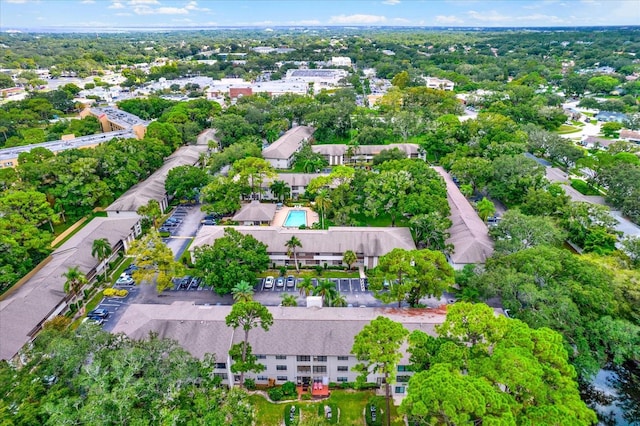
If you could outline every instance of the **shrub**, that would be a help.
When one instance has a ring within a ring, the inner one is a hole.
[[[354,387],[353,384],[353,383],[346,382],[342,382],[341,384],[340,382],[340,388],[343,389],[349,389]]]
[[[116,291],[116,295],[120,297],[126,297],[128,295],[128,291],[125,289],[121,289]]]
[[[299,421],[300,413],[300,408],[301,407],[289,404],[286,404],[284,408],[284,415],[285,425],[288,426],[297,425]],[[292,413],[292,408],[293,410],[293,416]]]
[[[383,422],[382,421],[383,417],[378,405],[371,399],[367,404],[365,410],[366,425],[371,426],[382,426]],[[375,420],[373,419],[371,407],[375,407]]]
[[[248,390],[255,390],[256,388],[256,384],[254,379],[248,378],[244,381],[245,388]]]
[[[322,266],[318,265],[317,264],[314,268],[316,273],[316,275],[321,276],[323,272],[323,270]]]
[[[159,236],[163,238],[167,238],[171,236],[170,232],[159,232]]]
[[[103,291],[103,295],[106,297],[114,297],[116,294],[117,290],[113,288],[108,288],[104,290]]]
[[[292,397],[297,396],[297,391],[296,386],[293,382],[289,381],[288,381],[283,384],[282,389],[281,387],[283,396],[290,396]]]
[[[582,194],[585,195],[600,195],[597,190],[596,190],[587,183],[582,180],[578,179],[572,179],[571,182],[571,186]]]
[[[283,396],[282,389],[278,387],[277,388],[273,388],[268,391],[269,396],[272,401],[276,402],[281,400]]]
[[[312,399],[312,395],[309,393],[305,393],[301,395],[301,399],[307,401]]]

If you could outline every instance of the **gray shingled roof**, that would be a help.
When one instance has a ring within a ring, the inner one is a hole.
[[[261,203],[257,200],[253,200],[251,203],[245,204],[237,214],[233,218],[234,221],[243,222],[249,221],[270,222],[274,217],[276,210],[276,205],[272,203]]]
[[[404,152],[408,155],[412,154],[416,156],[419,152],[419,144],[404,143],[402,144],[374,145],[360,145],[356,151],[356,155],[376,155],[385,150],[389,150],[396,148]],[[345,155],[350,145],[342,144],[328,144],[326,145],[313,145],[312,150],[323,155],[329,155],[336,156]]]
[[[355,335],[372,320],[380,316],[385,316],[404,325],[409,330],[420,329],[435,336],[434,327],[444,321],[445,315],[435,313],[429,309],[363,308],[317,308],[295,307],[266,307],[273,314],[274,322],[267,333],[259,327],[250,332],[249,340],[255,354],[296,355],[346,355],[350,353]],[[170,305],[152,305],[134,304],[129,306],[113,329],[113,333],[124,333],[134,339],[148,338],[149,332],[157,332],[160,338],[167,338],[175,340],[194,356],[201,358],[207,353],[215,353],[218,360],[224,360],[231,344],[240,342],[243,337],[243,332],[233,333],[233,330],[225,325],[225,318],[231,310],[231,306],[209,306],[195,305],[191,302],[175,302]]]
[[[303,140],[309,138],[314,133],[315,129],[308,126],[299,126],[291,129],[284,134],[277,140],[262,151],[263,158],[268,159],[289,159],[299,148]]]
[[[275,178],[271,179],[266,179],[262,186],[268,188],[274,181],[278,180],[283,181],[291,187],[298,186],[308,186],[309,182],[313,179],[320,176],[326,176],[329,174],[323,173],[279,173]]]
[[[152,199],[160,202],[166,194],[165,185],[166,178],[170,170],[176,167],[186,165],[195,165],[199,160],[201,153],[205,152],[208,148],[207,146],[192,145],[180,148],[165,160],[164,164],[155,172],[145,180],[133,186],[109,206],[106,209],[106,211],[128,211],[135,212],[139,207],[147,204]]]
[[[62,302],[66,295],[63,290],[65,279],[62,275],[71,267],[78,266],[81,272],[86,273],[98,265],[97,259],[91,256],[91,247],[95,239],[107,238],[112,246],[130,234],[138,219],[134,218],[95,218],[60,247],[54,251],[50,257],[50,261],[21,286],[10,293],[4,300],[0,301],[0,359],[11,359],[30,338],[29,333],[45,319],[50,316],[53,310]]]
[[[449,229],[450,237],[445,243],[454,245],[454,252],[449,256],[452,262],[456,264],[485,263],[486,259],[493,254],[493,242],[488,234],[488,229],[486,225],[479,217],[473,207],[460,191],[453,181],[448,173],[441,167],[432,167],[444,178],[447,189],[447,198],[451,212],[450,218],[453,226]]]
[[[273,227],[235,226],[234,229],[244,234],[249,234],[268,246],[268,252],[286,252],[285,243],[294,235],[300,240],[302,247],[299,251],[304,252],[306,249],[322,253],[343,253],[348,250],[352,250],[356,253],[362,253],[366,256],[381,256],[396,248],[411,250],[416,248],[410,232],[409,228],[397,227],[378,228],[374,227],[331,227],[326,230],[317,230]],[[199,230],[189,250],[205,245],[212,245],[216,239],[223,237],[225,227],[219,226],[206,226]]]

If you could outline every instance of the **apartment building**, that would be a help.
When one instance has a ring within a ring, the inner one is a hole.
[[[290,169],[294,161],[294,156],[302,147],[303,143],[310,140],[315,130],[314,128],[307,126],[298,126],[289,130],[278,139],[267,147],[263,149],[262,154],[263,158],[269,162],[275,169]]]
[[[307,386],[313,395],[327,395],[329,383],[355,382],[357,375],[352,369],[359,361],[351,354],[354,338],[366,325],[379,316],[385,316],[401,324],[410,331],[419,330],[435,336],[435,326],[445,321],[445,314],[427,309],[364,308],[339,308],[267,307],[275,320],[267,332],[258,327],[249,332],[249,342],[260,363],[266,367],[262,373],[245,375],[260,384],[281,384],[290,381],[302,386]],[[127,309],[113,329],[114,333],[124,333],[134,339],[147,338],[150,332],[157,333],[159,338],[167,338],[175,340],[195,357],[202,358],[208,353],[215,354],[216,363],[214,372],[225,384],[234,385],[240,377],[231,372],[232,361],[228,354],[231,345],[242,342],[245,333],[241,330],[235,331],[225,325],[225,317],[231,312],[231,306],[199,306],[189,302],[175,302],[170,305],[156,305],[134,304]],[[405,352],[397,368],[397,382],[392,388],[393,397],[400,398],[405,395],[407,383],[411,375],[408,357]],[[381,385],[383,377],[378,374],[370,374],[367,381]]]
[[[345,164],[370,163],[375,156],[386,150],[398,149],[406,154],[407,158],[413,158],[425,160],[425,153],[421,150],[419,145],[408,143],[402,143],[398,144],[378,145],[361,145],[353,149],[349,145],[343,144],[313,145],[311,150],[322,155],[330,166],[341,165]]]
[[[435,89],[439,90],[452,91],[454,90],[455,83],[451,81],[446,79],[442,79],[435,77],[425,77],[425,80],[427,88]]]

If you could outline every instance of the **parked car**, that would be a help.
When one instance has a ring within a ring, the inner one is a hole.
[[[274,282],[274,277],[272,276],[267,276],[264,283],[264,287],[265,289],[269,289],[273,288]]]
[[[210,219],[205,219],[207,220],[203,220],[202,223],[204,225],[211,226],[215,226],[217,224],[216,220]]]
[[[186,289],[188,288],[191,281],[192,276],[185,276],[180,280],[179,287],[181,289]]]
[[[197,289],[199,286],[201,282],[201,279],[198,277],[194,277],[190,280],[189,289]]]
[[[124,271],[127,275],[131,275],[131,274],[139,269],[140,268],[136,266],[138,265],[132,264],[130,264]]]
[[[92,324],[101,325],[104,323],[104,319],[100,317],[95,317],[89,316],[85,318],[84,318],[82,322],[83,323],[87,323]]]
[[[87,314],[87,317],[97,318],[101,318],[103,319],[108,317],[109,315],[109,311],[105,309],[101,308],[98,308],[91,311]]]
[[[135,284],[135,283],[133,279],[129,274],[123,273],[116,281],[116,285],[131,285]]]
[[[286,280],[286,286],[289,287],[294,287],[295,285],[295,280],[294,276],[290,275],[289,275]]]
[[[282,277],[278,277],[276,280],[276,287],[283,287],[284,285],[284,278]]]

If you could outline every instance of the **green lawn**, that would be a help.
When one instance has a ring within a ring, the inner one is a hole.
[[[318,413],[319,405],[328,405],[338,408],[340,417],[337,424],[342,425],[362,426],[364,423],[364,409],[369,399],[375,395],[372,391],[356,391],[332,390],[330,398],[319,402],[301,401],[297,401],[295,405],[301,407],[303,418],[306,413]],[[257,426],[281,426],[284,420],[284,407],[292,403],[286,403],[276,404],[268,402],[266,399],[259,395],[251,395],[250,400],[256,411]],[[404,425],[404,420],[397,415],[397,408],[392,405],[392,426],[399,426]],[[378,406],[382,408],[386,407],[383,397],[379,397]]]
[[[581,130],[579,127],[571,126],[564,124],[563,123],[556,131],[556,133],[561,134],[568,134],[577,132]]]
[[[373,218],[366,216],[363,214],[359,214],[357,215],[353,215],[353,217],[359,224],[363,224],[367,226],[376,227],[391,227],[391,217],[387,214],[383,214]],[[408,220],[403,216],[401,216],[396,218],[395,227],[408,227]]]

